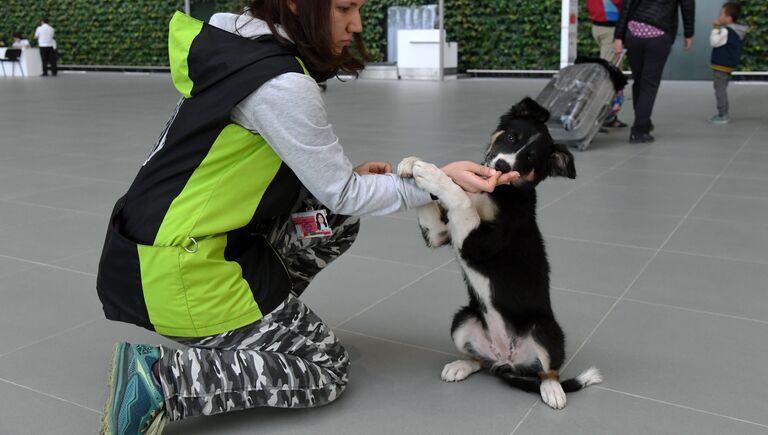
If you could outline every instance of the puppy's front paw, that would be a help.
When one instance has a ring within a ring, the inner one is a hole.
[[[422,160],[417,157],[413,157],[408,157],[403,159],[398,165],[397,170],[397,175],[402,178],[413,178],[413,171],[414,163]]]
[[[433,164],[420,161],[416,161],[413,165],[413,176],[417,185],[424,190],[439,197],[448,190],[453,183],[451,179],[441,170]]]
[[[566,403],[566,396],[561,385],[558,381],[552,379],[543,381],[540,387],[541,398],[547,405],[555,409],[562,409]]]
[[[470,375],[480,369],[480,362],[473,360],[456,360],[444,366],[441,376],[442,380],[449,382],[455,382],[464,380]]]

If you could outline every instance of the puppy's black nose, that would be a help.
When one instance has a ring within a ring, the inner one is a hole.
[[[506,161],[502,160],[498,160],[495,165],[495,169],[503,173],[507,173],[511,171],[512,169],[508,163]]]

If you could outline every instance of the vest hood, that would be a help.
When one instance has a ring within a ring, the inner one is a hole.
[[[170,21],[168,43],[169,61],[173,83],[176,88],[186,99],[212,87],[242,70],[267,57],[285,55],[296,55],[294,47],[285,46],[266,53],[254,48],[260,44],[259,40],[253,40],[202,22],[177,11]]]

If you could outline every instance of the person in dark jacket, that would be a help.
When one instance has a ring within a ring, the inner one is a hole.
[[[622,0],[621,13],[614,35],[614,52],[618,53],[626,47],[633,76],[633,105],[635,112],[635,118],[630,135],[629,143],[644,143],[653,142],[654,138],[650,133],[653,129],[651,118],[663,71],[677,32],[678,8],[682,11],[684,31],[684,50],[689,50],[692,46],[694,32],[695,0]]]
[[[727,2],[722,6],[719,17],[713,23],[714,28],[710,36],[710,43],[713,47],[711,59],[714,86],[718,113],[710,121],[716,124],[725,124],[729,122],[729,107],[727,93],[727,88],[731,75],[739,66],[745,36],[747,32],[747,26],[736,23],[741,16],[741,4],[734,2]]]

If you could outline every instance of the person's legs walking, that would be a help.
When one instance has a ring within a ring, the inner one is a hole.
[[[592,25],[592,35],[600,49],[600,57],[607,61],[611,61],[613,57],[613,44],[615,27]]]
[[[632,134],[637,133],[636,127],[637,123],[638,102],[643,98],[640,97],[641,91],[641,84],[643,79],[643,75],[645,52],[645,46],[642,39],[636,38],[628,33],[625,39],[625,47],[627,50],[628,59],[633,78],[632,89],[632,102],[635,113],[635,122],[632,127]]]
[[[643,61],[643,69],[642,76],[639,81],[639,88],[638,92],[634,97],[636,100],[636,109],[634,129],[640,133],[649,133],[652,124],[651,120],[653,109],[660,84],[664,67],[670,52],[672,44],[671,38],[667,35],[656,38],[652,38],[646,39],[642,42],[645,46],[645,55]]]

